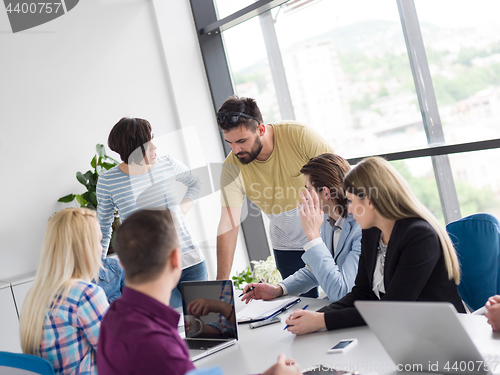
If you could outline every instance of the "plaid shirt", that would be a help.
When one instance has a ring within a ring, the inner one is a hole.
[[[221,337],[236,337],[236,332],[235,327],[221,314],[219,314],[218,321],[208,323],[208,325],[215,329]],[[221,301],[229,304],[234,305],[232,282],[228,281],[224,281],[219,299]],[[235,314],[234,310],[231,314]]]
[[[109,305],[104,291],[99,287],[89,282],[78,281],[72,288],[56,310],[48,313],[46,319],[40,347],[41,356],[49,361],[54,368],[55,374],[74,375],[97,375],[96,356],[100,325],[104,315]]]

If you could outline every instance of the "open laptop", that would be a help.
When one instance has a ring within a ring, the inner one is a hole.
[[[216,281],[203,281],[181,282],[180,287],[183,305],[185,341],[189,348],[190,359],[193,361],[197,360],[236,343],[238,339],[233,284],[231,280],[220,280]]]
[[[488,365],[484,365],[485,359],[476,347],[460,320],[459,315],[451,303],[443,302],[403,302],[381,301],[356,301],[355,305],[365,321],[377,337],[393,361],[398,367],[398,371],[425,372],[436,372],[454,374],[483,374],[500,373],[500,364],[491,361],[492,371],[488,371]]]

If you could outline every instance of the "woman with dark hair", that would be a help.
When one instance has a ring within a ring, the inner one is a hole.
[[[204,280],[208,278],[205,261],[199,247],[191,235],[184,221],[184,216],[194,204],[201,191],[201,181],[184,164],[169,156],[157,156],[150,123],[146,120],[138,118],[122,118],[112,129],[108,138],[108,147],[120,155],[122,163],[100,175],[97,184],[98,218],[103,235],[102,246],[106,255],[111,235],[114,210],[117,209],[122,220],[140,209],[154,209],[169,208],[175,218],[183,256],[183,270],[181,281]],[[188,187],[182,200],[178,202],[175,185],[178,181]],[[180,293],[177,287],[172,293],[171,305],[176,308],[182,305]],[[137,251],[141,251],[141,243],[136,243]]]
[[[371,157],[362,161],[345,176],[344,187],[349,203],[349,210],[362,230],[362,244],[357,277],[352,291],[340,300],[321,309],[317,312],[297,310],[293,312],[286,322],[289,326],[288,331],[297,334],[304,334],[326,328],[331,330],[363,325],[364,321],[353,305],[356,300],[417,301],[440,301],[452,303],[459,312],[465,312],[457,287],[460,280],[460,267],[454,247],[445,229],[425,206],[418,201],[401,175],[385,160],[379,157]],[[309,205],[316,204],[310,200]]]

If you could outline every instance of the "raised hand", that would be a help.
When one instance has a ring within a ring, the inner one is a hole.
[[[300,214],[302,228],[309,241],[320,236],[319,230],[323,223],[324,219],[324,215],[318,195],[314,189],[311,189],[311,192],[305,190],[300,193],[302,201],[302,205],[299,201],[297,204]]]

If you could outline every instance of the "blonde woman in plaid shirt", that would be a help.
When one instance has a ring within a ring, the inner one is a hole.
[[[56,374],[97,374],[96,357],[100,325],[104,314],[109,306],[104,291],[98,286],[90,282],[98,275],[102,250],[100,243],[102,237],[95,212],[84,208],[69,208],[58,212],[49,220],[43,244],[39,267],[34,283],[27,296],[21,313],[21,341],[23,352],[43,357],[53,365]]]

